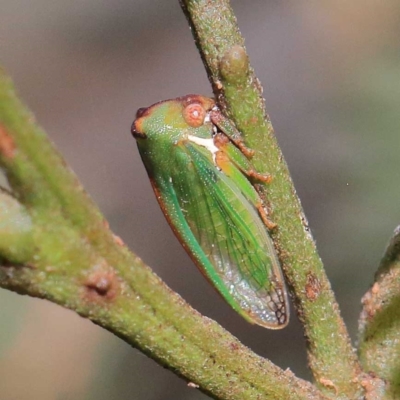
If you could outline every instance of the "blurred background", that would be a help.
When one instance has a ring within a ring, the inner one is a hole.
[[[186,21],[176,1],[154,0],[105,1],[93,0],[2,0],[0,8],[0,61],[14,79],[19,92],[105,214],[115,232],[176,291],[194,307],[220,323],[256,352],[304,378],[311,378],[306,366],[305,341],[295,316],[285,331],[270,331],[250,325],[229,308],[200,275],[171,232],[157,205],[130,131],[136,110],[160,100],[191,93],[211,95],[210,87]],[[252,1],[234,0],[233,4],[254,69],[263,84],[267,107],[341,308],[343,316],[355,342],[360,299],[371,283],[384,248],[395,226],[400,223],[400,159],[399,155],[400,99],[400,1],[394,0],[381,2],[333,0]],[[111,334],[70,312],[50,303],[0,290],[0,400],[139,399],[206,399],[202,394]]]

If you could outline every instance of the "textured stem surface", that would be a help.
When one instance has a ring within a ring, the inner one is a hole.
[[[360,338],[359,343],[359,351],[362,364],[366,371],[370,372],[390,383],[388,391],[388,398],[396,399],[400,398],[400,286],[400,226],[398,226],[385,252],[375,278],[375,282],[368,292],[363,297],[363,307],[360,318],[359,325]]]

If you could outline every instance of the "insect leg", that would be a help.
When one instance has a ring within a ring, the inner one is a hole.
[[[245,175],[249,178],[253,178],[257,180],[263,182],[268,183],[273,179],[270,175],[257,172],[251,163],[242,152],[242,151],[233,145],[230,140],[225,134],[221,133],[214,134],[214,143],[217,148],[226,155],[231,162]]]
[[[254,150],[250,149],[246,147],[243,141],[241,133],[237,129],[230,119],[224,116],[219,109],[215,108],[210,112],[210,118],[211,122],[219,128],[237,147],[246,157],[251,158],[254,154]]]
[[[257,206],[260,215],[264,223],[270,231],[276,228],[277,224],[270,220],[268,216],[267,199],[266,201],[265,192],[265,187],[261,185],[255,183],[254,187],[261,201],[261,203]]]

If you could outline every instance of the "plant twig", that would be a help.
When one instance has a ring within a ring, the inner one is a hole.
[[[388,395],[394,399],[400,397],[400,339],[399,335],[400,329],[400,226],[398,226],[388,245],[375,277],[375,282],[363,298],[363,307],[360,318],[359,325],[360,338],[359,343],[359,351],[362,364],[366,371],[370,372],[383,379],[389,383]]]
[[[4,241],[0,247],[0,286],[24,294],[46,299],[71,309],[117,335],[188,381],[200,386],[201,390],[217,399],[326,399],[312,384],[295,377],[289,370],[284,371],[253,353],[213,321],[201,316],[172,291],[113,235],[97,208],[83,190],[74,174],[68,169],[43,132],[36,124],[33,117],[17,99],[10,79],[0,69],[0,162],[7,174],[15,199],[0,198],[0,209],[11,206],[19,218],[26,214],[26,229],[12,231],[15,244],[27,239],[26,250],[16,259]],[[0,239],[4,238],[4,232],[0,232]]]
[[[351,398],[361,391],[359,379],[360,368],[328,280],[293,185],[288,169],[276,140],[270,120],[266,115],[261,86],[248,62],[243,39],[236,24],[236,20],[228,0],[211,1],[203,0],[179,0],[187,17],[215,94],[220,104],[242,132],[249,147],[257,151],[252,161],[259,171],[271,173],[273,180],[267,187],[267,197],[272,219],[279,227],[272,235],[282,263],[288,282],[292,289],[299,317],[303,324],[308,342],[309,363],[318,385],[333,393],[340,393]]]

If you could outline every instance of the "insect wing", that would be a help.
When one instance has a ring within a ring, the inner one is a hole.
[[[282,274],[271,240],[262,222],[253,206],[243,195],[235,183],[215,167],[210,153],[200,146],[185,140],[176,146],[176,155],[174,165],[170,172],[170,176],[155,174],[152,178],[152,183],[160,204],[173,230],[200,269],[234,309],[249,321],[271,329],[283,328],[288,323],[288,302]]]

